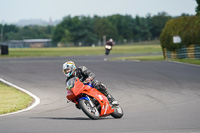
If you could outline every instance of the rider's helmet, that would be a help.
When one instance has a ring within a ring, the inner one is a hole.
[[[75,69],[76,69],[75,63],[71,61],[69,61],[63,64],[63,73],[68,77],[69,77],[73,74]],[[68,73],[67,71],[68,69]]]
[[[113,42],[113,39],[111,38],[108,40],[111,42]]]

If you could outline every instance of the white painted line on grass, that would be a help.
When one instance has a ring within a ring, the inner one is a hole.
[[[23,112],[26,111],[27,111],[37,106],[40,102],[40,100],[37,96],[26,90],[11,83],[5,80],[0,78],[0,81],[4,83],[17,89],[31,96],[34,100],[34,102],[28,107],[24,109],[14,112],[0,115],[0,117],[3,116],[10,115]]]

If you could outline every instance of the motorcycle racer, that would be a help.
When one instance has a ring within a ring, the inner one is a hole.
[[[105,49],[105,55],[109,55],[110,51],[111,51],[114,44],[114,42],[112,38],[111,38],[106,42]]]
[[[119,103],[113,98],[113,97],[107,90],[106,86],[102,83],[97,80],[94,80],[95,76],[95,74],[93,73],[84,66],[81,66],[77,68],[76,67],[75,63],[72,61],[67,61],[67,62],[63,64],[63,72],[66,76],[67,77],[66,82],[66,84],[68,80],[74,77],[78,77],[81,82],[86,83],[90,83],[91,81],[92,86],[98,90],[105,95],[108,99],[111,105],[115,105]]]

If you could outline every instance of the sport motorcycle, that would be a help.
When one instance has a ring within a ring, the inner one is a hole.
[[[101,117],[109,116],[110,115],[115,118],[121,118],[123,115],[123,111],[119,104],[113,105],[110,103],[109,102],[106,96],[96,89],[92,87],[92,84],[90,83],[85,84],[79,80],[80,79],[76,77],[69,79],[66,86],[67,92],[67,99],[75,104],[77,108],[82,110],[90,119],[96,120],[100,118]]]

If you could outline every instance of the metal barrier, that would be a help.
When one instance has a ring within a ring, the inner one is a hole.
[[[198,44],[194,44],[196,45],[191,45],[188,47],[187,48],[185,47],[180,48],[174,51],[170,51],[165,48],[164,47],[164,51],[163,49],[165,59],[200,59],[200,45]]]

